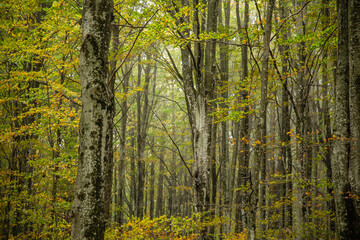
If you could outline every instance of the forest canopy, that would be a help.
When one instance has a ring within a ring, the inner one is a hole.
[[[0,239],[298,239],[360,239],[360,2],[356,0],[160,0],[1,0],[0,5]]]

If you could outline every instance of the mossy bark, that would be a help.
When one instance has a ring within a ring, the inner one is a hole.
[[[112,147],[113,133],[114,102],[113,85],[108,82],[108,58],[109,44],[111,36],[111,23],[113,16],[113,0],[85,0],[83,9],[82,20],[82,40],[80,52],[79,66],[81,83],[82,105],[82,111],[79,129],[80,133],[79,162],[75,190],[75,196],[73,204],[73,212],[72,231],[71,238],[75,240],[90,239],[104,239],[105,228],[108,217],[111,198],[112,169],[113,165],[113,151]]]

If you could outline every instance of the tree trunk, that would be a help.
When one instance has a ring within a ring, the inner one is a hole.
[[[235,232],[239,233],[245,229],[247,222],[247,217],[245,213],[245,208],[247,207],[249,195],[247,190],[245,186],[249,183],[249,151],[250,153],[249,144],[249,107],[247,103],[245,106],[242,110],[244,113],[244,117],[240,121],[240,131],[239,136],[237,140],[240,144],[240,150],[238,160],[238,172],[237,181],[236,204],[237,204],[236,211],[236,221]],[[248,46],[243,45],[241,49],[242,55],[242,66],[243,72],[241,81],[243,82],[241,87],[243,88],[240,93],[240,102],[245,102],[248,98],[249,92],[245,89],[248,76]],[[249,20],[249,3],[245,0],[244,23],[244,30],[243,32],[246,36]],[[241,25],[239,9],[239,3],[236,1],[237,28],[241,30]]]
[[[80,133],[79,164],[75,189],[75,198],[73,204],[73,212],[72,231],[71,238],[75,240],[90,239],[98,240],[104,239],[105,225],[108,218],[111,198],[111,192],[113,157],[112,141],[113,136],[114,97],[112,84],[109,84],[108,73],[108,53],[111,34],[111,23],[113,16],[113,0],[99,0],[95,1],[85,0],[84,3],[82,19],[82,41],[80,51],[79,67],[82,90],[82,111],[79,129]]]
[[[156,164],[152,163],[150,165],[150,194],[149,198],[150,202],[149,211],[150,219],[153,219],[154,215],[154,208],[155,190],[155,165]]]
[[[150,72],[151,68],[150,64],[147,64],[144,70],[145,76],[144,90],[142,92],[138,92],[137,101],[137,126],[138,130],[137,135],[137,148],[138,153],[137,157],[138,169],[138,179],[136,209],[136,216],[141,219],[143,218],[145,204],[144,206],[145,181],[145,150],[147,134],[148,123],[149,115],[149,105],[148,94],[150,79]],[[138,87],[142,86],[141,85],[141,67],[140,62],[141,58],[139,56],[138,77]],[[141,102],[143,96],[143,106]],[[147,58],[149,59],[149,55]]]
[[[349,210],[351,227],[351,238],[354,239],[360,236],[360,158],[360,71],[359,67],[360,61],[360,2],[357,0],[351,0],[349,8],[349,28],[350,32],[349,47],[349,67],[350,75],[349,84],[350,90],[349,95],[350,103],[349,101],[350,117],[350,151],[349,174],[348,181],[349,179],[351,191],[348,195],[352,203]]]
[[[290,136],[286,133],[290,132],[290,121],[289,100],[288,91],[287,93],[288,85],[288,81],[287,77],[289,74],[289,47],[284,44],[280,46],[280,53],[282,57],[282,65],[281,74],[284,79],[281,79],[282,83],[281,94],[281,110],[279,118],[280,118],[279,136],[281,145],[279,158],[277,161],[276,171],[283,176],[279,179],[280,181],[285,180],[285,183],[280,183],[278,187],[278,192],[277,196],[279,201],[284,201],[284,209],[282,214],[283,220],[279,227],[280,228],[287,227],[291,228],[292,224],[292,203],[288,203],[284,200],[290,200],[292,195],[292,180],[291,182],[292,164],[290,142]],[[284,2],[280,2],[280,19],[282,20],[287,17],[287,13]],[[282,38],[286,41],[288,38],[288,33],[289,29],[285,28],[282,32]]]
[[[117,219],[117,223],[121,226],[124,222],[124,201],[126,196],[125,193],[125,182],[126,178],[125,177],[126,155],[126,132],[128,116],[128,108],[127,97],[129,82],[131,74],[132,69],[129,69],[129,67],[126,63],[125,67],[125,71],[123,75],[123,84],[122,84],[124,96],[121,102],[121,118],[120,141],[119,148],[120,152],[120,159],[118,169],[119,169],[118,178],[118,206],[115,207],[120,210],[118,210]]]
[[[351,189],[348,181],[349,169],[348,170],[350,148],[348,140],[350,136],[349,128],[350,126],[349,117],[349,51],[348,46],[349,42],[348,7],[348,0],[338,0],[338,62],[335,86],[335,125],[334,134],[336,138],[334,142],[332,165],[337,167],[332,168],[332,173],[333,177],[336,181],[333,182],[334,186],[334,196],[336,211],[336,221],[337,235],[338,239],[351,239],[350,214],[349,210],[351,204],[352,204],[350,199],[345,198],[347,193]]]
[[[208,115],[212,112],[209,102],[212,99],[215,85],[215,73],[216,69],[215,54],[215,41],[211,39],[206,44],[204,53],[205,69],[202,68],[202,46],[199,42],[194,44],[195,52],[195,57],[192,53],[190,44],[185,42],[181,48],[182,72],[182,78],[184,90],[188,112],[189,120],[192,132],[192,138],[194,154],[193,181],[194,197],[193,199],[196,212],[203,213],[208,213],[210,202],[210,150],[211,141],[212,117]],[[218,8],[218,0],[211,0],[207,2],[207,32],[216,32]],[[199,22],[195,22],[195,35],[199,39]],[[204,228],[201,234],[201,238],[207,239],[208,228]],[[178,24],[188,22],[188,18],[185,16],[176,22]],[[179,33],[182,37],[186,37],[190,33],[187,31],[183,31]],[[181,6],[187,6],[189,2],[184,0]],[[200,14],[200,10],[196,7],[194,11]],[[195,77],[193,78],[193,69]],[[205,76],[202,75],[205,70]],[[195,16],[195,21],[198,19]]]
[[[322,111],[324,138],[320,142],[324,145],[324,149],[325,155],[323,161],[326,167],[326,174],[327,180],[331,183],[333,182],[332,171],[331,159],[332,147],[332,141],[328,141],[332,137],[331,127],[329,103],[329,98],[328,96],[329,92],[328,88],[329,84],[328,63],[328,49],[325,49],[323,56],[323,60],[322,69],[323,72],[322,77],[322,81],[323,85],[322,88],[323,95],[322,107]],[[329,0],[323,0],[322,2],[324,6],[323,11],[323,16],[324,20],[323,21],[324,29],[329,26],[330,17],[330,13],[328,5],[329,5]],[[333,184],[329,184],[327,188],[327,192],[332,198],[327,202],[327,206],[330,211],[335,212],[335,205],[333,197]],[[329,218],[329,227],[331,232],[335,232],[335,222],[333,218]]]
[[[159,168],[158,179],[158,184],[156,205],[156,217],[159,217],[163,215],[163,177],[164,167],[162,161],[163,161],[164,151],[162,150],[160,154]]]
[[[260,187],[260,221],[265,220],[265,211],[261,208],[265,206],[265,190],[266,168],[266,134],[267,130],[266,126],[267,112],[267,102],[268,68],[270,49],[270,43],[272,20],[272,16],[275,3],[275,0],[269,0],[266,12],[266,24],[264,30],[264,51],[262,59],[261,80],[261,95],[259,112],[260,112],[256,125],[256,131],[255,136],[256,142],[254,162],[251,171],[251,183],[250,187],[252,192],[250,199],[250,208],[248,232],[248,239],[251,240],[256,239],[256,213],[260,181],[259,180],[259,170],[262,183]],[[264,224],[260,222],[260,230],[263,231],[265,228]]]
[[[130,206],[131,204],[130,212],[130,216],[134,217],[135,215],[136,217],[136,205],[137,193],[136,188],[137,184],[136,177],[137,173],[136,168],[136,157],[135,148],[136,150],[135,143],[136,138],[135,134],[135,130],[133,127],[130,131],[131,139],[130,145],[132,150],[131,149],[130,160],[130,170],[131,170],[130,174],[131,178],[130,187]]]
[[[211,130],[212,137],[210,157],[211,161],[211,203],[210,201],[211,207],[210,209],[212,217],[215,217],[216,213],[216,209],[217,189],[217,171],[216,166],[217,162],[216,145],[216,140],[218,124],[215,122],[213,122],[212,127],[212,132]],[[210,235],[214,235],[215,233],[215,227],[217,226],[211,226],[209,231]]]
[[[304,40],[301,40],[298,44],[298,62],[295,67],[298,69],[296,83],[296,107],[297,111],[296,122],[296,154],[297,158],[295,164],[297,177],[295,181],[296,194],[295,215],[295,225],[296,239],[300,240],[304,238],[307,233],[305,231],[304,224],[309,220],[310,208],[308,205],[309,200],[309,195],[305,194],[310,192],[311,170],[311,153],[312,149],[309,143],[310,135],[308,134],[310,125],[308,120],[309,110],[309,105],[308,98],[310,91],[310,83],[305,73],[306,65],[306,57],[305,53],[306,49],[306,44]],[[301,13],[297,20],[297,30],[299,35],[304,36],[306,35],[306,21],[303,17],[304,13]],[[300,8],[302,3],[301,1],[295,1],[295,7]]]
[[[223,225],[223,234],[229,234],[231,230],[231,224],[230,226],[231,216],[231,204],[229,184],[230,183],[229,148],[229,140],[228,121],[224,119],[221,123],[221,155],[220,159],[221,169],[221,178],[222,200],[223,200],[222,205],[223,206],[221,210],[224,213],[225,221]],[[227,118],[228,112],[224,109],[228,108],[228,107],[226,102],[228,98],[228,94],[229,64],[229,47],[225,39],[225,43],[220,45],[220,82],[219,84],[223,103],[220,104],[221,110],[225,112],[222,117]],[[226,0],[223,2],[224,16],[225,24],[222,23],[222,7],[219,8],[219,24],[223,26],[228,33],[230,22],[230,0]]]

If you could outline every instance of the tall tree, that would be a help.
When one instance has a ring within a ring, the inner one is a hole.
[[[349,95],[350,103],[349,101],[350,117],[350,158],[348,168],[349,166],[349,180],[351,189],[348,196],[350,197],[352,206],[349,212],[350,213],[351,233],[351,238],[354,239],[360,236],[360,162],[360,71],[359,67],[360,61],[360,1],[355,0],[351,0],[349,4],[349,37],[350,35],[349,44]]]
[[[79,130],[80,134],[79,161],[75,190],[75,198],[73,204],[73,217],[71,238],[75,240],[88,239],[104,239],[105,228],[108,217],[111,198],[112,169],[113,165],[113,151],[112,147],[113,131],[114,101],[114,91],[112,82],[114,78],[109,76],[108,63],[109,46],[111,35],[111,24],[113,17],[113,0],[85,0],[83,4],[82,23],[82,39],[80,51],[79,67],[81,84],[82,102],[82,112]]]
[[[334,156],[332,159],[332,165],[337,167],[332,169],[333,171],[334,185],[334,195],[336,211],[337,235],[340,239],[350,239],[351,234],[350,229],[348,202],[344,197],[349,190],[348,178],[349,148],[349,144],[347,140],[350,136],[349,129],[349,57],[348,43],[349,41],[348,32],[348,1],[340,0],[337,2],[338,6],[338,59],[337,72],[335,86],[335,126],[334,133],[338,138],[334,144]]]
[[[309,102],[308,98],[310,91],[310,78],[305,71],[307,62],[306,47],[306,43],[304,39],[300,39],[297,45],[298,53],[298,58],[294,67],[297,69],[296,80],[296,121],[295,125],[297,138],[299,138],[296,144],[296,152],[297,160],[295,163],[298,178],[295,182],[296,192],[296,198],[295,213],[296,211],[295,223],[296,239],[304,239],[305,235],[303,224],[309,219],[309,206],[308,208],[309,197],[305,192],[309,192],[309,188],[311,179],[311,164],[312,160],[311,155],[312,149],[309,143],[310,139],[309,132]],[[306,36],[306,21],[304,17],[306,9],[305,7],[297,17],[297,34],[300,36]],[[294,4],[296,9],[301,9],[302,5],[302,1],[295,1]]]
[[[192,10],[194,14],[193,22],[190,22],[190,18],[184,13],[180,18],[176,15],[182,7],[187,7],[190,1],[182,0],[179,5],[175,5],[171,15],[176,19],[178,27],[185,24],[192,24],[196,41],[194,42],[193,49],[191,43],[185,41],[181,47],[182,75],[182,81],[187,107],[192,136],[194,159],[193,175],[194,193],[194,204],[196,212],[203,213],[208,212],[210,205],[210,156],[212,129],[211,105],[209,101],[213,99],[216,77],[216,43],[214,38],[207,40],[205,44],[201,43],[200,37],[202,33],[210,34],[217,32],[217,21],[219,0],[211,0],[207,2],[207,12],[205,16],[202,12],[200,1],[194,1]],[[186,29],[179,31],[180,36],[185,39],[190,36],[190,31]],[[207,231],[206,227],[202,232],[202,238],[207,238]],[[206,24],[201,24],[206,20]]]
[[[332,148],[332,141],[326,141],[326,139],[330,139],[332,134],[331,129],[331,118],[330,114],[329,93],[329,88],[330,84],[328,64],[329,54],[329,50],[326,48],[323,55],[323,62],[322,67],[323,75],[322,73],[323,89],[323,94],[324,98],[322,102],[322,106],[324,131],[325,138],[321,141],[325,144],[324,150],[325,150],[324,162],[326,166],[326,173],[328,181],[331,182],[333,181],[332,172],[331,158]],[[330,25],[330,17],[329,0],[322,0],[323,6],[322,12],[323,16],[323,27],[325,31]],[[331,211],[335,213],[335,206],[333,197],[328,201],[328,206]],[[327,188],[327,192],[331,197],[333,194],[333,186],[331,183]],[[335,223],[332,219],[330,223],[330,228],[333,233],[335,230]]]
[[[144,88],[143,92],[138,92],[137,97],[137,142],[138,172],[136,208],[136,216],[141,219],[143,218],[144,210],[145,178],[145,151],[148,126],[149,122],[150,110],[151,105],[149,105],[149,86],[151,77],[150,70],[151,72],[151,67],[150,63],[147,63],[144,68],[145,78]],[[142,64],[140,64],[141,57],[139,55],[138,76],[138,87],[142,86],[141,85],[141,80]],[[150,56],[147,54],[147,60],[150,61]]]
[[[281,147],[280,151],[279,160],[277,163],[276,169],[280,174],[285,175],[287,180],[285,184],[280,184],[278,189],[278,193],[279,201],[281,201],[281,198],[291,199],[292,191],[292,183],[291,179],[292,167],[292,161],[291,148],[289,144],[290,140],[290,136],[286,133],[290,132],[290,118],[288,89],[288,75],[290,70],[289,65],[289,46],[285,44],[282,44],[279,49],[282,57],[282,64],[281,75],[283,78],[281,79],[282,83],[281,94],[281,104],[282,108],[280,114],[280,120],[279,135]],[[292,224],[292,208],[291,204],[286,204],[284,208],[284,225],[279,225],[290,227]],[[280,9],[280,19],[283,21],[287,16],[287,12],[286,5],[282,0],[279,7]],[[286,27],[282,29],[282,38],[286,41],[288,38],[289,29]]]
[[[334,181],[334,197],[335,201],[337,237],[340,239],[356,239],[359,235],[359,226],[360,222],[358,197],[353,197],[359,195],[359,161],[358,153],[359,131],[359,96],[360,82],[359,71],[356,66],[360,60],[359,47],[359,36],[360,31],[359,16],[360,4],[356,1],[346,1],[338,0],[338,62],[335,86],[335,125],[334,134],[336,138],[334,145],[334,156],[331,160],[333,166],[332,170]]]
[[[268,98],[267,100],[268,82],[268,67],[270,51],[270,41],[272,25],[272,17],[275,4],[275,0],[269,0],[266,12],[266,19],[265,17],[266,24],[264,28],[264,38],[263,42],[264,46],[264,52],[262,57],[261,80],[261,94],[259,111],[259,115],[256,122],[256,133],[255,131],[256,144],[254,160],[251,170],[251,186],[252,193],[250,199],[250,208],[248,232],[248,239],[251,240],[256,239],[256,213],[258,201],[260,178],[263,183],[262,183],[260,191],[260,206],[265,208],[265,185],[264,185],[266,174],[266,140],[267,128],[266,126]],[[265,219],[264,209],[260,209],[260,220],[264,221]],[[265,229],[262,221],[260,224],[261,230]]]
[[[245,206],[248,202],[248,196],[247,191],[245,187],[249,181],[249,143],[248,145],[249,139],[249,105],[246,103],[242,110],[244,113],[244,117],[240,121],[239,125],[240,130],[239,136],[237,140],[240,144],[240,151],[238,159],[238,171],[237,180],[236,205],[237,203],[236,212],[236,221],[235,232],[240,233],[245,227],[247,222],[245,214]],[[249,93],[246,89],[246,84],[248,76],[248,46],[244,44],[241,48],[242,68],[242,80],[240,95],[240,101],[245,103],[248,99]],[[249,3],[245,0],[244,7],[244,20],[243,39],[247,35],[249,20]],[[242,29],[240,18],[239,2],[236,0],[236,11],[237,25],[238,29]]]
[[[229,124],[227,120],[221,122],[221,158],[220,156],[221,164],[221,177],[222,203],[225,220],[223,227],[223,231],[225,234],[229,234],[231,230],[230,220],[231,218],[231,208],[230,179],[231,175],[230,173],[229,150],[229,130]],[[221,94],[222,100],[221,106],[222,110],[228,109],[228,107],[226,102],[228,98],[229,78],[229,46],[226,40],[224,40],[224,44],[220,44],[220,81],[219,86]],[[225,33],[229,34],[230,18],[230,0],[225,0],[227,1],[223,1],[223,6],[219,8],[219,23],[224,29]],[[225,110],[224,116],[226,120],[228,113]],[[222,11],[224,11],[224,24],[222,17]]]

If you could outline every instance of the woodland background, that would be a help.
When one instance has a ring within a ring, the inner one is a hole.
[[[109,75],[114,76],[115,109],[113,138],[114,164],[112,176],[111,204],[105,239],[195,239],[199,237],[229,239],[257,238],[262,239],[355,239],[360,236],[360,111],[360,5],[358,1],[311,0],[274,1],[207,0],[163,0],[153,1],[131,0],[115,1],[110,44]],[[0,6],[0,239],[71,239],[72,204],[78,163],[79,121],[82,107],[79,74],[79,54],[81,46],[81,26],[82,2],[77,0],[2,0]],[[204,133],[199,126],[199,121],[205,124]],[[200,164],[205,155],[204,165]]]

